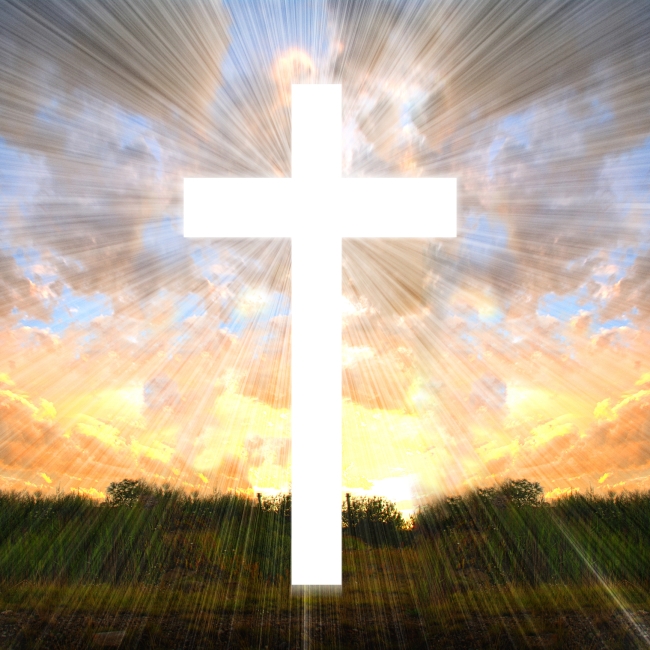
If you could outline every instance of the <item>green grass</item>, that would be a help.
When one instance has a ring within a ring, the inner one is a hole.
[[[119,506],[99,505],[87,498],[73,494],[48,497],[9,493],[0,494],[0,578],[3,582],[16,583],[26,579],[32,582],[129,584],[135,582],[158,585],[170,571],[200,571],[207,577],[236,579],[240,573],[261,572],[268,580],[274,580],[289,572],[289,519],[281,512],[268,507],[262,510],[252,501],[238,496],[216,495],[200,499],[179,492],[160,489],[149,503],[124,504]]]
[[[343,504],[343,592],[341,596],[292,596],[290,581],[290,496],[259,502],[238,496],[217,494],[201,498],[165,488],[150,488],[103,505],[74,494],[52,496],[0,493],[0,612],[14,612],[0,615],[0,648],[91,648],[96,632],[127,630],[123,648],[233,647],[304,648],[307,638],[313,647],[366,648],[485,647],[630,648],[640,639],[623,620],[627,611],[641,621],[650,607],[650,494],[570,496],[548,507],[539,500],[495,491],[478,491],[432,503],[406,523],[386,500],[353,500]]]
[[[75,494],[39,495],[0,493],[0,594],[8,607],[37,603],[69,602],[71,607],[165,608],[198,606],[231,607],[253,610],[265,602],[280,608],[290,592],[290,495],[259,502],[234,495],[199,496],[147,485],[145,490],[105,505]],[[500,491],[481,490],[435,502],[420,510],[410,522],[405,522],[386,500],[353,499],[343,506],[345,595],[378,608],[379,599],[392,598],[403,610],[432,615],[437,603],[471,602],[471,594],[535,594],[542,604],[548,593],[568,604],[581,589],[605,595],[614,604],[619,592],[650,591],[650,493],[568,496],[548,506],[523,482]],[[504,602],[515,602],[519,596],[508,596]]]
[[[625,493],[617,495],[597,496],[592,493],[564,497],[551,505],[540,502],[533,504],[514,504],[477,491],[460,497],[442,500],[421,510],[415,518],[416,530],[424,556],[423,561],[428,568],[428,582],[447,588],[458,580],[459,575],[472,570],[492,584],[514,583],[533,586],[558,583],[575,585],[626,582],[650,587],[650,493]]]

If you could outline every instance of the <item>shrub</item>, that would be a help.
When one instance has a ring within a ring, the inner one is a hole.
[[[119,506],[133,506],[144,496],[152,495],[153,491],[144,480],[137,480],[125,479],[119,482],[112,482],[108,487],[106,491],[108,501],[110,505]]]
[[[542,486],[537,482],[531,482],[526,479],[520,479],[516,480],[510,479],[505,480],[496,492],[505,498],[507,502],[519,507],[528,506],[539,506],[544,500]]]
[[[406,524],[401,513],[397,509],[394,503],[382,497],[351,497],[348,504],[344,504],[342,513],[343,523],[343,528],[347,530],[348,534],[352,534],[366,542],[375,546],[392,545],[399,545],[404,539],[403,533],[406,528]]]

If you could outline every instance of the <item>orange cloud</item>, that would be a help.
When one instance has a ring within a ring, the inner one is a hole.
[[[545,498],[551,500],[555,499],[575,493],[579,493],[581,488],[576,488],[566,487],[562,488],[558,487],[550,491],[545,493]]]

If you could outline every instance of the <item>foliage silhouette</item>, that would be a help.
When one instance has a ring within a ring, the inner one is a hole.
[[[194,581],[217,581],[234,585],[251,578],[275,582],[289,579],[290,569],[291,494],[256,501],[237,494],[188,494],[180,490],[126,479],[110,485],[105,504],[75,493],[51,495],[0,492],[0,582],[10,584],[26,581],[44,583],[183,584]],[[600,584],[604,581],[624,581],[650,587],[650,492],[600,495],[574,493],[549,504],[542,501],[538,484],[521,479],[439,500],[421,507],[408,522],[390,501],[380,497],[356,497],[342,503],[342,523],[346,552],[359,569],[373,553],[399,553],[404,566],[416,567],[421,579],[442,594],[473,583],[538,585],[559,583],[578,585]]]
[[[402,515],[397,509],[394,503],[382,497],[351,497],[348,502],[344,503],[342,514],[342,522],[344,533],[357,537],[366,543],[375,546],[398,546],[405,542],[406,538],[404,534],[408,526]]]

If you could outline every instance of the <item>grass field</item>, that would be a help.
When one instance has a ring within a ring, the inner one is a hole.
[[[343,505],[344,543],[344,586],[342,596],[290,595],[290,496],[259,502],[232,495],[193,496],[160,487],[115,494],[112,503],[101,505],[77,495],[39,496],[0,494],[0,648],[91,647],[119,643],[119,647],[183,648],[204,647],[262,648],[327,647],[353,648],[498,647],[636,648],[650,646],[650,494],[572,495],[548,506],[526,482],[513,482],[499,491],[479,491],[430,504],[407,523],[385,499],[354,499]]]

